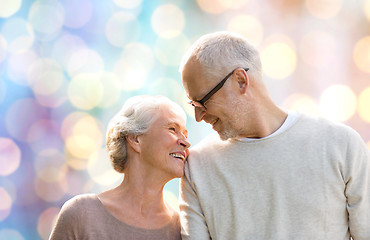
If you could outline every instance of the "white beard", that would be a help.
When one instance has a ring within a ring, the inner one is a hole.
[[[242,133],[244,129],[240,129],[240,120],[238,119],[242,119],[242,112],[243,110],[239,107],[238,102],[234,102],[233,107],[234,105],[234,111],[230,114],[234,117],[228,121],[223,124],[226,124],[221,127],[223,127],[218,133],[220,137],[220,139],[224,141],[228,139],[236,138]]]
[[[226,128],[227,129],[223,129],[219,132],[218,132],[220,139],[224,141],[230,139],[230,138],[234,138],[238,137],[239,133],[240,132],[234,129]]]

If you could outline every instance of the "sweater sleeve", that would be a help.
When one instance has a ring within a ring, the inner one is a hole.
[[[189,166],[187,161],[185,168],[185,173],[184,177],[180,180],[180,197],[179,201],[180,205],[181,228],[182,240],[189,240],[193,239],[196,240],[200,240],[211,239],[206,221],[197,195],[196,188],[191,181]]]
[[[359,135],[355,133],[350,137],[350,141],[348,144],[346,160],[348,165],[347,166],[345,176],[346,186],[345,193],[347,200],[347,209],[349,216],[349,229],[353,240],[363,240],[370,239],[370,154],[369,150]]]
[[[81,214],[79,214],[78,199],[70,199],[63,205],[59,214],[55,225],[48,240],[57,240],[61,239],[74,240],[80,239],[79,234],[79,229],[81,229],[80,223],[82,222],[80,220]]]

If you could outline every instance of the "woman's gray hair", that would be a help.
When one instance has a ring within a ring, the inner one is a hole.
[[[186,119],[186,115],[183,109],[177,104],[166,97],[162,96],[155,96],[141,95],[130,98],[126,101],[121,109],[111,120],[108,125],[106,137],[106,147],[113,167],[118,173],[123,173],[126,167],[128,161],[127,156],[127,143],[126,136],[131,135],[140,135],[146,133],[152,124],[157,118],[160,108],[166,105],[169,106],[174,107],[179,110],[183,115],[184,119]]]
[[[254,79],[258,80],[262,79],[262,71],[261,62],[258,51],[243,37],[237,34],[229,32],[217,32],[205,35],[198,39],[188,50],[185,54],[180,65],[179,71],[182,72],[185,64],[192,58],[195,57],[204,69],[203,72],[207,78],[215,78],[220,77],[230,72],[234,69],[240,67],[245,68],[249,68],[248,72]]]

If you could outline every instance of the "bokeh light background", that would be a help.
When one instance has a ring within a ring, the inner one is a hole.
[[[137,94],[165,95],[183,106],[188,114],[189,139],[193,145],[212,131],[208,125],[195,123],[191,109],[187,105],[187,98],[182,88],[178,66],[182,55],[192,42],[203,34],[220,30],[234,31],[248,38],[259,50],[263,61],[265,81],[275,102],[286,110],[297,110],[343,122],[357,130],[370,148],[370,0],[143,0],[0,0],[0,239],[47,239],[62,204],[72,196],[83,193],[98,193],[117,185],[123,178],[112,170],[104,148],[106,126],[111,117],[118,111],[126,99]],[[176,206],[178,194],[178,180],[172,180],[165,188],[165,198]]]

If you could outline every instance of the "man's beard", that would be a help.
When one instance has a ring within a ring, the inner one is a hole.
[[[239,131],[231,128],[232,127],[228,126],[223,129],[221,129],[218,133],[221,140],[225,141],[229,139],[236,138],[238,137],[239,133]]]

